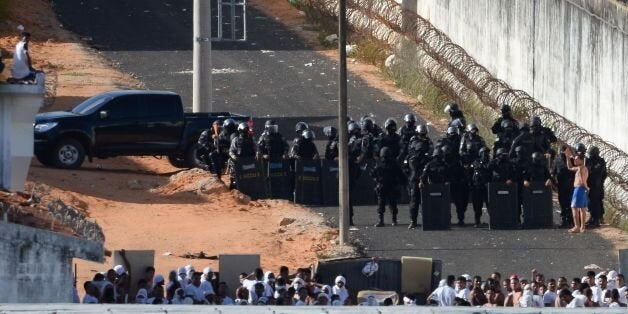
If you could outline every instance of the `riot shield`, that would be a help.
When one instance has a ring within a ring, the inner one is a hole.
[[[531,182],[530,187],[524,187],[522,192],[523,212],[523,227],[531,229],[534,228],[553,228],[553,208],[551,188],[545,186],[544,182]]]
[[[339,202],[339,171],[338,162],[333,160],[322,160],[321,176],[322,188],[322,193],[323,205],[330,206],[338,206]]]
[[[265,160],[262,162],[267,196],[274,199],[283,199],[290,200],[292,195],[290,179],[290,170],[288,161],[281,159],[275,159],[271,160]]]
[[[449,186],[444,184],[426,184],[422,190],[421,188],[422,202],[421,208],[422,218],[422,231],[435,230],[445,230],[449,229],[451,220],[451,199]]]
[[[377,162],[373,159],[369,159],[364,161],[360,166],[361,170],[361,174],[355,183],[355,186],[351,187],[352,192],[350,196],[351,197],[352,205],[356,206],[365,205],[377,205],[377,197],[375,191],[376,184],[372,177],[371,178],[371,173],[375,166]]]
[[[241,158],[236,161],[235,168],[236,173],[235,177],[236,181],[236,185],[239,191],[254,199],[266,198],[266,191],[264,187],[264,183],[261,166],[255,158],[250,157],[248,158]]]
[[[294,202],[296,203],[310,205],[317,205],[321,204],[321,184],[320,165],[318,160],[306,160],[303,159],[295,161],[295,179]]]
[[[519,224],[518,209],[518,189],[517,184],[514,183],[510,186],[504,183],[496,182],[491,182],[489,185],[489,189],[488,208],[490,221],[489,226],[490,229],[517,229]]]

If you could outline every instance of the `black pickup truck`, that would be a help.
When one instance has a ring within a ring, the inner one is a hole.
[[[184,113],[180,96],[172,92],[123,90],[107,92],[88,99],[69,111],[51,112],[38,114],[35,119],[34,130],[34,147],[35,155],[42,164],[61,168],[79,168],[87,155],[90,161],[94,158],[105,158],[117,156],[167,156],[171,164],[180,168],[191,168],[199,165],[197,153],[199,147],[197,143],[200,133],[211,126],[214,120],[232,118],[238,123],[245,122],[251,124],[252,120],[247,116],[225,112],[199,113]]]

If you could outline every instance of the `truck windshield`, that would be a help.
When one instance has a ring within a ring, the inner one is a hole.
[[[108,95],[100,95],[88,99],[83,102],[71,110],[72,113],[86,115],[84,114],[89,114],[93,112],[103,104],[107,102],[112,98]]]

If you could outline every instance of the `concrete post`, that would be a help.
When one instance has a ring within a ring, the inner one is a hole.
[[[350,203],[349,174],[348,149],[347,145],[348,141],[347,116],[348,107],[347,86],[346,42],[346,30],[347,26],[346,15],[346,0],[339,0],[339,32],[338,36],[339,52],[339,80],[338,84],[339,88],[338,117],[339,153],[339,241],[342,246],[348,244],[349,238],[349,207]]]
[[[0,85],[0,188],[22,192],[33,154],[34,117],[43,103],[45,92],[45,75],[41,72],[37,77],[37,85],[16,85],[12,84]]]
[[[194,0],[193,27],[194,32],[193,39],[193,112],[208,112],[212,110],[211,96],[212,94],[212,75],[211,52],[211,11],[210,0]]]

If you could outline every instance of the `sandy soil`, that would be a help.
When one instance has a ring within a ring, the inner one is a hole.
[[[115,158],[87,163],[79,170],[71,171],[47,168],[34,161],[30,170],[27,185],[39,185],[38,190],[46,190],[45,199],[58,198],[81,209],[102,227],[106,237],[105,245],[107,250],[155,249],[157,272],[167,275],[168,270],[191,263],[199,270],[208,265],[218,270],[217,260],[194,260],[178,257],[187,253],[203,252],[210,256],[225,253],[260,253],[263,267],[277,271],[281,264],[292,268],[308,266],[316,261],[318,254],[326,254],[337,235],[325,225],[321,216],[301,207],[282,201],[267,200],[250,202],[241,194],[229,192],[222,182],[209,177],[202,171],[180,172],[165,160],[149,157]],[[41,0],[10,1],[9,19],[0,28],[0,46],[4,48],[4,57],[9,56],[19,37],[16,27],[21,24],[33,34],[30,48],[35,67],[46,72],[50,89],[44,111],[69,109],[83,99],[104,91],[115,89],[142,88],[142,84],[131,77],[112,68],[110,63],[88,48],[77,37],[61,28],[47,1]],[[105,271],[113,266],[108,258],[104,265],[78,260],[78,283],[91,279],[96,271]],[[294,222],[281,228],[279,224],[285,218],[293,218]],[[26,197],[13,195],[13,201],[19,205]],[[22,206],[24,216],[33,216],[28,206]],[[41,216],[45,218],[45,210],[40,208]],[[10,57],[6,65],[10,69]]]

